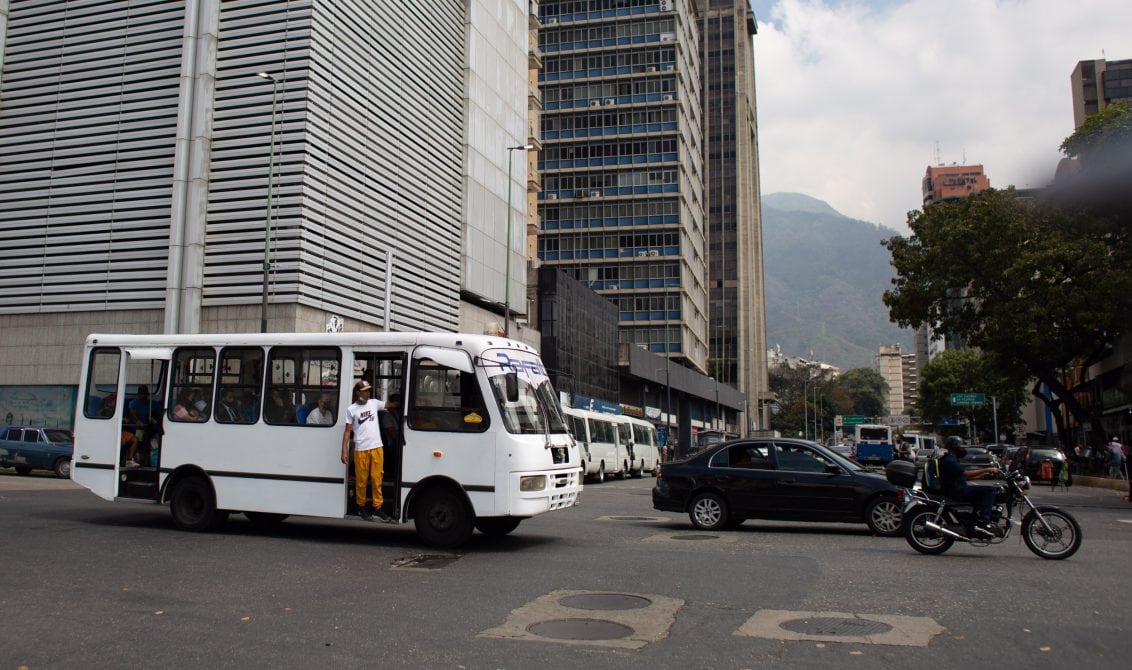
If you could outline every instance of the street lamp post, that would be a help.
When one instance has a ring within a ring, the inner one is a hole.
[[[510,284],[511,262],[511,250],[510,246],[512,233],[512,151],[517,150],[528,150],[533,148],[532,144],[512,146],[507,147],[508,176],[507,181],[507,220],[505,246],[505,288],[504,311],[504,336],[509,338],[510,306]]]
[[[668,299],[668,288],[667,277],[664,278],[663,306],[664,318],[664,347],[665,363],[666,385],[666,416],[665,420],[666,432],[666,444],[673,443],[672,438],[672,420],[671,397],[670,364],[670,355]],[[673,457],[677,456],[672,449]],[[675,427],[679,432],[679,424]]]
[[[267,317],[269,292],[270,254],[270,242],[273,214],[273,196],[275,172],[275,153],[277,110],[277,96],[279,81],[276,77],[266,72],[258,72],[257,76],[270,80],[272,84],[272,103],[271,132],[269,156],[269,168],[267,198],[267,207],[264,240],[263,273],[263,279],[261,309],[261,333],[267,332]]]

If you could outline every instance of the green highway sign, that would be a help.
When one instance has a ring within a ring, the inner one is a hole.
[[[953,406],[980,406],[985,404],[985,394],[981,393],[953,393],[949,395],[950,404]]]
[[[843,415],[842,422],[845,427],[854,427],[866,423],[866,417],[863,415]]]

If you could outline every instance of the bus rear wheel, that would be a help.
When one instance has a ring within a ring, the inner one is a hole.
[[[468,540],[474,529],[472,514],[462,498],[448,487],[437,487],[425,492],[421,500],[414,505],[414,521],[417,533],[426,545],[442,549],[453,548],[462,544]]]
[[[216,509],[215,495],[209,483],[203,477],[193,476],[183,479],[175,485],[170,501],[170,508],[175,523],[179,529],[196,532],[216,531],[227,519],[229,511]]]

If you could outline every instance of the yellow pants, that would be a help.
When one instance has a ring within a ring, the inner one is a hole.
[[[378,448],[361,451],[354,450],[355,476],[355,496],[357,505],[362,508],[365,504],[367,484],[372,479],[374,509],[380,509],[383,504],[382,486],[383,466],[383,448]]]

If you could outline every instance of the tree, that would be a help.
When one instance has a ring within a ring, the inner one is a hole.
[[[834,431],[834,416],[851,412],[851,403],[839,384],[840,379],[831,379],[827,373],[813,366],[805,366],[800,368],[783,367],[772,369],[769,373],[769,386],[777,398],[777,409],[771,417],[771,427],[786,436],[798,436],[807,435],[812,438],[832,435]]]
[[[889,388],[888,384],[877,371],[866,368],[855,368],[847,371],[838,377],[838,384],[851,402],[851,409],[848,413],[863,415],[867,417],[879,417],[887,414],[887,403],[886,398]]]
[[[996,367],[1006,376],[1020,368],[1051,390],[1052,398],[1043,397],[1037,384],[1032,392],[1050,405],[1060,422],[1062,405],[1084,424],[1091,414],[1063,383],[1063,370],[1075,364],[1089,365],[1105,355],[1111,343],[1130,326],[1132,283],[1128,248],[1100,227],[1090,226],[1077,215],[1033,201],[1020,199],[1013,191],[991,190],[953,201],[937,203],[908,215],[912,237],[894,237],[882,242],[889,249],[897,276],[883,298],[893,320],[907,328],[926,323],[995,355]]]
[[[994,424],[998,423],[999,433],[1012,432],[1012,427],[1021,419],[1021,409],[1025,401],[1025,387],[1027,375],[1004,376],[994,354],[968,348],[945,350],[924,366],[919,378],[917,409],[922,423],[938,424],[943,419],[955,417],[971,420],[991,442],[999,442],[998,436],[994,434]],[[954,393],[981,393],[987,395],[987,403],[981,407],[957,408],[951,405],[950,396]],[[997,402],[997,418],[995,412],[994,397]]]

